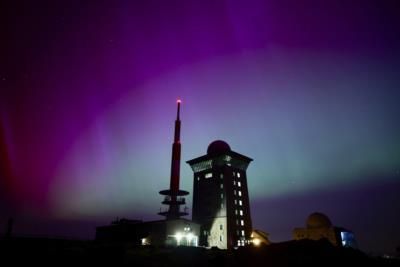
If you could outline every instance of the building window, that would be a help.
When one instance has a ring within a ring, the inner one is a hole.
[[[234,190],[234,195],[236,195],[236,190]]]
[[[241,177],[239,171],[237,174],[238,179],[239,178]]]
[[[201,180],[200,179],[199,175],[197,178],[197,181]]]
[[[236,225],[239,225],[239,222],[236,218]]]
[[[223,184],[220,184],[220,188],[223,189]]]
[[[236,183],[234,179],[233,181],[233,185],[236,185]]]
[[[238,181],[238,187],[241,187],[241,183],[242,182]]]
[[[220,240],[222,243],[223,239],[222,235],[220,235],[220,236]]]
[[[224,207],[224,204],[222,202],[221,204],[221,209],[225,208]]]
[[[243,216],[243,210],[240,210],[240,215]]]
[[[243,230],[241,232],[243,237],[244,235],[245,237],[245,231]]]
[[[242,227],[243,225],[244,227],[244,220],[242,220],[240,222]]]
[[[238,210],[236,208],[235,210],[235,215],[239,214],[238,213]]]
[[[205,229],[203,232],[204,237],[205,236],[207,236],[207,231]]]
[[[239,205],[242,206],[242,200],[239,200]]]
[[[205,178],[211,178],[212,177],[212,173],[206,173],[205,176]]]
[[[223,226],[224,225],[220,224],[220,230],[223,230]]]
[[[220,195],[221,199],[225,198],[224,197],[224,194],[222,192]]]
[[[236,173],[234,172],[233,171],[233,176],[236,177]]]
[[[240,196],[242,196],[242,193],[239,189],[238,194]]]
[[[240,235],[240,231],[238,230],[236,230],[237,237],[238,236]]]
[[[223,174],[220,174],[220,178],[223,179]]]
[[[237,204],[237,200],[235,198],[234,203],[236,206]]]

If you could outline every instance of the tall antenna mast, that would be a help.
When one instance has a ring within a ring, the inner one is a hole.
[[[165,195],[164,202],[163,200],[162,204],[169,205],[168,211],[162,211],[157,214],[167,217],[165,219],[176,219],[189,214],[185,211],[180,211],[180,205],[185,205],[185,198],[181,197],[190,194],[186,191],[180,190],[179,186],[180,178],[180,165],[181,153],[180,130],[181,125],[180,116],[180,109],[181,101],[179,98],[177,101],[177,116],[175,121],[174,136],[174,141],[172,147],[171,171],[170,180],[170,188],[159,192],[161,195]]]

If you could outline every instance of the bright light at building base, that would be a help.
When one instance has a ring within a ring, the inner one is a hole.
[[[257,238],[254,238],[252,241],[255,246],[259,246],[261,244],[261,240]]]
[[[183,236],[182,234],[178,232],[178,233],[175,234],[175,237],[177,241],[177,245],[180,245],[180,242]]]
[[[188,233],[184,233],[178,232],[172,237],[175,237],[176,241],[176,243],[179,247],[181,245],[188,246],[198,246],[198,236],[197,236],[190,232]],[[190,227],[188,230],[184,229],[187,231],[190,229]]]

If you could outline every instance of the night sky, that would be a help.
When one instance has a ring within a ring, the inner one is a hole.
[[[177,98],[182,98],[182,144],[181,188],[192,192],[193,173],[185,161],[205,154],[209,143],[217,139],[226,140],[233,150],[254,159],[247,170],[253,227],[269,232],[271,240],[277,242],[291,239],[293,227],[304,227],[307,216],[316,210],[327,214],[334,224],[354,231],[360,248],[367,252],[392,252],[400,243],[400,9],[396,1],[163,1],[144,1],[1,1],[0,9],[0,233],[4,232],[7,217],[15,217],[15,234],[94,238],[94,226],[108,223],[117,216],[147,220],[158,219],[161,197],[157,192],[169,186],[171,148]]]

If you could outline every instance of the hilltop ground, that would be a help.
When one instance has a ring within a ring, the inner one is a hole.
[[[190,247],[168,247],[134,246],[127,244],[120,244],[100,243],[93,241],[83,241],[48,239],[28,239],[18,238],[16,239],[0,240],[1,266],[21,266],[48,265],[59,266],[88,265],[93,266],[97,265],[120,266],[172,266],[176,267],[183,266],[277,266],[396,266],[400,266],[400,260],[395,260],[372,258],[357,250],[346,248],[333,247],[327,240],[313,241],[308,240],[284,242],[261,247],[242,247],[238,249],[230,250],[209,249]]]

